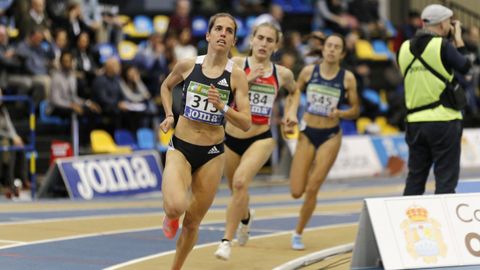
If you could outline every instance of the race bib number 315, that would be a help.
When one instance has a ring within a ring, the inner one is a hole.
[[[223,114],[218,110],[210,103],[208,101],[208,91],[211,86],[191,81],[187,88],[186,95],[186,102],[184,112],[184,116],[189,119],[203,122],[215,125],[223,125]],[[220,94],[220,98],[223,103],[227,104],[229,99],[230,91],[216,88]]]
[[[249,96],[251,111],[252,114],[262,116],[269,117],[271,113],[273,105],[275,98],[275,90],[274,86],[266,84],[261,84],[255,83],[250,86],[249,92]]]
[[[340,97],[340,89],[318,84],[310,84],[307,88],[307,112],[317,115],[328,116],[333,109],[337,107]]]

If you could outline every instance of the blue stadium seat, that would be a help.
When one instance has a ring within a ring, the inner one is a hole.
[[[243,38],[248,34],[248,30],[246,26],[246,24],[243,19],[239,17],[235,17],[235,18],[237,25],[237,37],[239,38]]]
[[[389,59],[393,59],[394,55],[393,54],[388,47],[385,41],[381,40],[372,40],[372,42],[371,42],[374,52],[378,54],[382,54],[387,55],[387,56]]]
[[[208,30],[208,22],[206,18],[202,16],[194,16],[192,19],[192,36],[195,37],[204,37]]]
[[[362,90],[362,97],[372,103],[376,105],[377,105],[381,112],[385,112],[388,111],[388,104],[383,103],[380,96],[378,92],[372,89],[367,89],[369,88]]]
[[[358,134],[355,120],[348,120],[342,119],[340,123],[340,126],[342,130],[342,134],[345,135],[356,135]]]
[[[105,61],[111,57],[118,57],[118,54],[116,48],[112,44],[108,43],[100,43],[95,47],[95,51],[97,51],[99,56],[99,60],[101,64],[105,63]]]
[[[140,148],[139,147],[134,136],[130,131],[123,129],[116,129],[114,132],[114,139],[117,145],[122,146],[127,146],[131,147],[132,150],[136,150]]]
[[[154,27],[152,19],[150,17],[143,15],[138,15],[134,17],[133,22],[135,33],[138,36],[147,36],[154,32]]]
[[[47,110],[48,102],[47,100],[41,100],[39,104],[39,118],[40,122],[44,124],[61,125],[66,125],[70,122],[69,121],[60,117],[47,114]]]
[[[143,149],[147,150],[156,149],[156,144],[155,135],[152,129],[148,128],[138,128],[137,133],[136,132],[139,149]]]

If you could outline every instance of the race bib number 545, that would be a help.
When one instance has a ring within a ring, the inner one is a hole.
[[[317,115],[328,116],[333,109],[337,107],[340,97],[340,93],[341,93],[340,89],[318,84],[310,84],[307,88],[307,112]]]
[[[211,86],[191,81],[187,88],[186,95],[186,103],[184,111],[184,116],[189,119],[203,122],[215,125],[223,125],[223,114],[210,103],[208,101],[208,91]],[[220,98],[223,103],[227,104],[230,95],[230,91],[216,88],[220,94]]]

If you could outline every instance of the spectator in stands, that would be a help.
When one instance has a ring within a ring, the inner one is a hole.
[[[35,29],[43,29],[43,36],[46,40],[51,41],[52,37],[50,30],[49,30],[51,26],[51,22],[47,15],[45,11],[45,0],[31,0],[29,9],[27,13],[22,15],[25,16],[25,20],[20,20],[17,25],[19,32],[20,38],[24,37],[28,35]]]
[[[400,26],[394,41],[393,51],[396,52],[398,51],[402,43],[406,40],[408,40],[412,38],[418,30],[422,28],[422,21],[419,12],[412,10],[410,12],[409,10],[408,18],[407,22]]]
[[[61,68],[60,62],[60,58],[63,50],[67,49],[68,46],[69,48],[68,36],[66,30],[62,28],[58,28],[55,32],[54,37],[54,42],[51,44],[54,55],[54,59],[53,61],[54,66],[57,70]]]
[[[63,23],[61,27],[67,30],[68,36],[69,44],[76,44],[79,37],[81,33],[87,32],[92,39],[93,35],[93,30],[85,23],[82,17],[81,3],[72,1],[68,4],[67,11],[67,15],[68,15],[66,19]]]
[[[3,25],[11,25],[11,23],[14,23],[13,10],[14,4],[13,6],[14,2],[13,0],[7,0],[0,2],[0,24]]]
[[[76,0],[50,0],[46,1],[46,11],[47,15],[51,20],[52,26],[56,27],[57,26],[61,24],[66,19],[67,13],[67,7],[69,2],[74,1],[78,1]]]
[[[78,96],[77,91],[77,82],[73,68],[73,56],[71,52],[67,51],[63,51],[60,58],[61,67],[53,72],[52,77],[52,87],[49,99],[48,113],[54,115],[69,119],[72,113],[75,113],[86,120],[82,122],[80,136],[80,141],[83,143],[88,142],[88,137],[83,136],[81,135],[89,134],[92,128],[91,127],[96,117],[98,117],[102,110],[98,104],[89,99],[84,99]],[[82,128],[86,126],[86,130]]]
[[[197,48],[191,44],[192,36],[191,29],[189,28],[186,28],[182,29],[178,36],[178,43],[174,46],[175,60],[178,61],[187,58],[197,57]]]
[[[134,59],[134,63],[140,70],[145,83],[152,96],[156,96],[161,84],[168,74],[169,72],[169,65],[171,64],[167,58],[166,53],[166,48],[163,35],[159,33],[153,33],[148,40],[145,47],[139,49]]]
[[[34,100],[38,102],[49,95],[51,84],[51,79],[49,75],[50,66],[54,58],[54,54],[50,46],[45,47],[41,46],[44,39],[44,30],[40,28],[34,28],[25,40],[19,43],[16,50],[16,55],[20,57],[23,62],[24,70],[23,70],[27,75],[22,75],[26,81],[30,81],[32,89],[31,94],[33,96]]]
[[[136,106],[138,110],[132,111],[129,115],[134,119],[129,127],[134,132],[141,127],[151,127],[152,122],[151,119],[158,111],[155,104],[151,98],[151,94],[150,93],[141,79],[138,69],[132,65],[125,65],[122,71],[120,83],[121,90],[126,102],[127,102],[132,106]]]
[[[357,25],[356,19],[347,12],[347,1],[343,0],[318,0],[315,6],[314,26],[314,30],[324,29],[332,32],[339,33],[345,35],[349,32],[351,28],[355,28]]]
[[[447,104],[442,93],[449,90],[444,80],[453,81],[454,71],[465,74],[469,71],[471,64],[462,54],[466,53],[460,21],[452,20],[453,12],[448,8],[437,4],[433,4],[426,7],[422,12],[421,17],[424,23],[424,28],[417,32],[413,38],[403,43],[398,53],[398,64],[404,77],[405,91],[405,101],[408,112],[406,119],[406,141],[409,147],[408,174],[403,195],[422,195],[425,191],[425,186],[432,163],[436,183],[435,194],[454,193],[459,179],[462,129],[462,113],[459,109]],[[446,39],[453,36],[453,43]],[[421,57],[423,61],[417,58]]]
[[[381,17],[380,17],[378,0],[354,0],[349,2],[348,9],[349,14],[355,17],[364,36],[368,39],[380,38],[382,39],[387,37],[387,32],[383,21]]]
[[[15,167],[18,161],[24,161],[23,151],[4,151],[0,153],[1,158],[0,167],[0,179],[2,179],[2,184],[7,190],[5,194],[8,197],[14,196],[17,197],[19,196],[19,192],[14,182],[15,172]],[[24,143],[21,137],[17,133],[15,128],[12,122],[8,111],[6,105],[0,100],[0,144],[2,147],[7,146],[12,146],[23,147]],[[1,88],[0,91],[0,99],[2,95]]]
[[[321,60],[322,56],[323,45],[325,40],[325,35],[320,31],[313,31],[308,37],[307,42],[307,46],[303,47],[302,49],[302,53],[304,61],[306,65],[310,64],[317,63]]]
[[[91,50],[90,39],[88,32],[82,32],[79,36],[76,45],[75,49],[73,51],[75,66],[76,75],[78,82],[79,96],[86,98],[91,98],[91,89],[93,81],[99,72],[98,67],[93,54]]]
[[[109,43],[117,46],[119,42],[123,39],[123,34],[122,29],[123,25],[118,16],[118,10],[113,7],[108,8],[104,8],[102,12],[102,22],[100,26],[96,32],[97,36],[95,37],[97,38],[96,43],[100,44],[103,43]]]
[[[282,27],[281,25],[283,20],[284,14],[283,9],[281,5],[275,3],[271,3],[270,6],[269,11],[270,12],[259,15],[255,20],[252,25],[252,29],[261,24],[267,22],[272,24],[280,30],[278,31],[282,31]]]
[[[104,63],[104,73],[96,78],[93,83],[93,91],[92,96],[94,101],[95,101],[101,106],[103,115],[107,117],[108,122],[105,128],[113,134],[113,129],[122,128],[122,118],[125,118],[129,115],[125,114],[129,111],[129,106],[122,92],[120,84],[120,77],[121,65],[119,61],[116,57],[111,57]]]
[[[102,20],[101,11],[101,7],[98,1],[99,0],[83,0],[82,2],[81,0],[82,13],[82,17],[84,21],[89,27],[95,31],[97,31],[101,26]]]
[[[269,8],[269,12],[268,13],[264,13],[256,17],[256,18],[252,24],[250,31],[260,24],[268,22],[276,26],[279,31],[282,31],[282,27],[281,25],[284,17],[284,13],[283,9],[281,5],[276,3],[271,3]],[[239,45],[239,50],[242,51],[247,51],[249,48],[249,42],[251,33],[251,31],[243,41],[243,44]]]
[[[15,53],[15,48],[10,45],[8,34],[5,26],[0,24],[0,88],[4,89],[13,82],[14,84],[17,79],[20,81],[20,78],[14,78],[14,76],[8,76],[14,72],[18,72],[21,67],[21,63]]]
[[[294,61],[295,59],[294,64],[292,68],[291,69],[294,74],[298,74],[302,68],[304,64],[303,59],[301,52],[298,48],[298,46],[295,42],[295,37],[298,33],[295,31],[290,31],[285,34],[285,35],[282,41],[283,41],[280,49],[275,53],[274,52],[273,61],[279,61],[276,59],[281,59],[283,54],[287,53],[295,56]]]
[[[190,16],[191,6],[191,4],[189,0],[178,0],[176,3],[175,13],[170,16],[169,27],[169,31],[172,31],[178,35],[179,35],[182,30],[186,28],[190,29],[191,31],[191,24],[192,24]]]

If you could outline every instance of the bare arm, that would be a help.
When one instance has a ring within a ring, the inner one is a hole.
[[[354,76],[350,71],[346,71],[345,76],[344,82],[345,86],[346,94],[349,102],[350,108],[346,110],[342,110],[334,109],[330,115],[330,117],[336,117],[346,119],[355,119],[359,117],[360,111],[360,104],[357,91],[357,85],[356,80]]]
[[[290,126],[295,126],[298,122],[297,116],[297,112],[300,100],[300,90],[297,88],[292,71],[282,66],[277,65],[281,82],[281,87],[285,88],[288,92],[288,96],[286,100],[284,114],[283,124]]]
[[[194,63],[195,59],[188,59],[177,63],[174,67],[172,71],[166,78],[163,82],[160,89],[161,95],[162,104],[165,112],[166,117],[164,121],[159,125],[162,131],[166,132],[173,127],[174,120],[173,113],[173,104],[172,91],[175,86],[184,80],[184,74],[188,71],[193,68]]]

